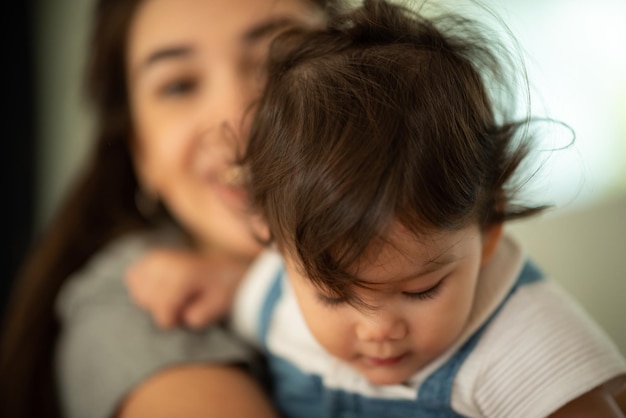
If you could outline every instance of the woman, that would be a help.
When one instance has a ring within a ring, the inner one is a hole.
[[[87,83],[96,115],[96,144],[84,170],[24,266],[9,311],[1,348],[1,417],[53,417],[62,412],[69,417],[202,416],[269,416],[275,414],[248,371],[254,354],[219,326],[196,332],[186,331],[158,332],[146,314],[132,304],[122,283],[126,269],[154,248],[198,250],[214,261],[210,274],[241,274],[260,249],[254,234],[260,233],[244,209],[245,199],[230,166],[247,132],[245,113],[263,85],[262,67],[267,48],[276,33],[292,24],[318,24],[323,21],[326,1],[288,0],[98,0]],[[217,291],[232,292],[234,281],[225,280]]]

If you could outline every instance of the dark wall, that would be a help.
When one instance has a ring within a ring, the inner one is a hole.
[[[15,274],[25,252],[31,244],[33,238],[34,224],[36,142],[35,137],[35,115],[34,48],[34,11],[35,1],[23,0],[9,3],[5,29],[4,43],[7,47],[4,53],[3,65],[5,73],[3,88],[3,120],[9,127],[3,130],[2,171],[3,220],[2,237],[3,243],[0,288],[0,307],[3,314]]]

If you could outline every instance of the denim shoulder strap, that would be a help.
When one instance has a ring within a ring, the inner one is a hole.
[[[259,317],[258,338],[264,348],[267,349],[267,340],[269,328],[274,311],[278,301],[280,299],[282,292],[282,283],[284,279],[284,268],[282,267],[278,269],[278,271],[265,297]]]
[[[452,357],[424,381],[419,390],[418,399],[425,404],[432,404],[433,407],[446,405],[450,405],[453,386],[457,373],[463,363],[471,353],[485,330],[494,318],[514,293],[522,286],[534,283],[543,279],[544,275],[532,261],[528,260],[525,263],[513,286],[507,295],[496,309],[485,322],[463,345]]]

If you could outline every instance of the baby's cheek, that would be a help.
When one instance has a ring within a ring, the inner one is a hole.
[[[311,333],[316,340],[326,351],[335,356],[341,358],[346,358],[349,354],[351,345],[350,342],[351,337],[349,321],[340,307],[329,307],[325,306],[317,299],[317,295],[308,287],[303,285],[302,281],[292,280],[292,284],[300,310]]]
[[[314,332],[314,336],[323,348],[331,354],[338,358],[346,360],[352,357],[352,348],[354,339],[353,337],[354,333],[350,331],[349,325],[344,318],[329,316],[323,318],[319,317],[320,321],[316,321],[317,326]]]

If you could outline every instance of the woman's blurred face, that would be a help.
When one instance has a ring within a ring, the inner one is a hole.
[[[306,0],[146,0],[139,8],[130,29],[127,56],[127,75],[135,133],[134,156],[141,183],[150,192],[158,195],[178,220],[207,251],[220,251],[246,258],[254,256],[261,249],[250,232],[253,221],[246,211],[246,197],[237,181],[237,172],[232,165],[238,150],[246,139],[250,116],[242,117],[251,103],[258,95],[264,82],[263,69],[268,46],[278,32],[293,23],[315,24],[321,22],[321,13]]]

